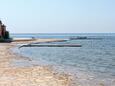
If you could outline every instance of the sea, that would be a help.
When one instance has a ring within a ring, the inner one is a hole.
[[[75,80],[74,83],[81,84],[81,86],[115,86],[115,33],[32,33],[25,33],[27,34],[22,33],[18,34],[11,34],[11,37],[22,38],[28,38],[32,37],[37,38],[54,38],[65,39],[68,41],[61,42],[57,42],[43,43],[46,44],[79,44],[83,46],[81,47],[23,47],[19,49],[18,47],[22,45],[17,45],[17,48],[13,49],[13,51],[20,54],[30,58],[33,60],[30,62],[22,60],[15,60],[13,63],[18,66],[38,65],[45,65],[53,67],[53,69],[59,72],[66,73],[70,75],[74,76]],[[72,38],[73,37],[86,37],[89,39],[77,39],[71,40],[68,38]]]

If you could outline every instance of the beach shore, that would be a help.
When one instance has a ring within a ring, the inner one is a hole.
[[[25,58],[27,57],[25,57],[18,55],[15,54],[10,51],[10,48],[14,47],[16,44],[23,43],[41,42],[52,41],[59,41],[55,39],[36,39],[38,40],[21,41],[22,40],[15,41],[11,43],[0,43],[0,86],[75,86],[71,84],[71,76],[70,76],[66,74],[59,74],[55,72],[50,68],[46,66],[40,66],[36,65],[30,66],[19,67],[15,66],[11,66],[12,60],[19,59],[23,59],[30,60]]]

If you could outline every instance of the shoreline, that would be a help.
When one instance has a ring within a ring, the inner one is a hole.
[[[114,86],[114,84],[115,80],[108,79],[106,80],[97,78],[97,80],[94,75],[91,74],[91,72],[87,73],[85,72],[77,71],[76,78],[74,78],[74,76],[66,72],[62,72],[57,70],[51,66],[47,65],[35,65],[33,64],[26,66],[25,65],[21,66],[11,65],[13,63],[13,59],[15,62],[15,60],[19,61],[23,60],[27,61],[31,63],[32,61],[32,59],[30,57],[21,55],[18,53],[13,52],[11,49],[16,47],[19,44],[26,44],[40,42],[42,43],[47,42],[52,42],[56,41],[56,42],[61,40],[62,41],[64,39],[36,39],[38,40],[24,41],[18,41],[10,43],[0,43],[0,70],[0,86]]]
[[[23,59],[30,60],[25,57],[20,55],[18,55],[14,53],[10,50],[11,48],[16,46],[17,44],[24,43],[33,42],[35,41],[31,41],[25,42],[27,41],[22,41],[22,42],[6,43],[1,43],[0,46],[0,63],[1,61],[0,66],[0,86],[74,86],[76,85],[72,85],[71,82],[72,81],[70,76],[66,74],[59,74],[54,71],[50,68],[46,66],[40,66],[36,65],[25,67],[15,67],[11,66],[12,59],[13,60],[19,59]],[[39,40],[39,42],[48,41],[54,41],[54,38],[53,40],[51,39],[46,39],[48,40],[42,39],[44,40]],[[56,42],[56,39],[55,40]],[[38,40],[37,41],[38,43]]]

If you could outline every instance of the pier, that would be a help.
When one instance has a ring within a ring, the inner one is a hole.
[[[18,48],[27,47],[82,47],[82,45],[76,44],[42,44],[34,45],[28,44],[30,45],[23,45]]]

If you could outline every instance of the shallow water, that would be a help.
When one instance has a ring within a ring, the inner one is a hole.
[[[18,49],[15,51],[23,55],[31,57],[32,60],[33,58],[33,63],[31,64],[38,64],[49,65],[53,65],[56,70],[59,71],[66,72],[71,74],[78,78],[79,78],[79,83],[89,83],[93,85],[94,84],[93,81],[96,85],[99,81],[106,83],[106,85],[104,86],[114,86],[115,84],[115,47],[115,35],[109,35],[107,34],[103,36],[103,34],[100,35],[102,36],[90,36],[92,37],[101,38],[103,39],[94,40],[96,39],[86,40],[70,40],[66,42],[55,42],[52,44],[61,44],[59,43],[66,44],[80,44],[83,46],[81,47],[50,47],[24,47],[20,49]],[[18,64],[22,62],[23,61],[19,62],[17,61],[16,63]],[[68,37],[67,35],[66,39]],[[90,37],[89,34],[88,36]],[[66,36],[65,34],[64,36]],[[30,64],[29,62],[28,64]],[[88,86],[87,84],[86,86]],[[80,78],[81,77],[83,78]],[[83,80],[84,79],[86,80]]]

